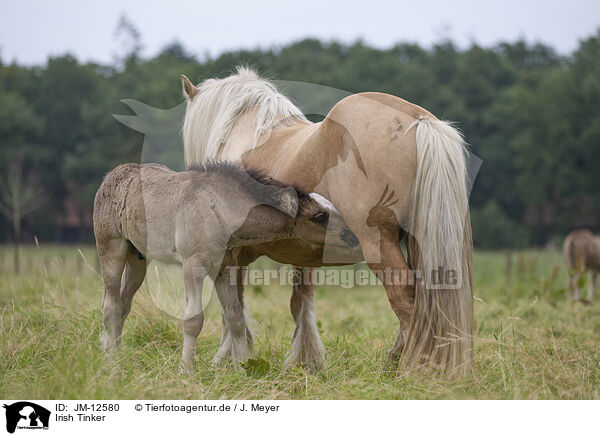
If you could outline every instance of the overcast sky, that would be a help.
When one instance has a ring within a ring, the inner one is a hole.
[[[155,5],[148,1],[129,1],[103,0],[95,2],[56,0],[44,1],[0,0],[0,56],[5,63],[14,60],[27,64],[42,64],[49,55],[58,55],[70,52],[82,60],[110,62],[118,47],[114,35],[119,16],[124,13],[141,33],[145,56],[151,56],[171,41],[178,40],[191,52],[198,55],[209,52],[213,56],[227,50],[242,48],[270,47],[309,37],[350,42],[360,38],[377,47],[386,48],[400,41],[417,42],[427,46],[444,38],[451,38],[463,48],[474,41],[487,47],[501,40],[510,42],[523,37],[529,42],[541,41],[554,47],[562,54],[567,54],[576,48],[579,40],[595,34],[600,26],[600,0],[539,0],[467,1],[455,0],[397,1],[369,0],[336,2],[305,0],[284,1],[252,0],[241,2],[196,0],[192,1],[172,0]]]

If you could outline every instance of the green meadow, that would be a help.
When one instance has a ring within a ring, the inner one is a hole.
[[[591,304],[567,300],[565,290],[566,274],[560,253],[553,251],[478,252],[474,254],[475,288],[475,375],[467,378],[451,378],[429,371],[400,371],[386,360],[397,330],[397,322],[381,286],[353,287],[316,286],[315,297],[318,324],[327,353],[327,368],[314,374],[298,366],[284,367],[294,326],[289,310],[290,286],[247,286],[245,298],[252,314],[257,364],[243,368],[235,364],[216,368],[210,364],[219,344],[221,327],[220,305],[207,293],[206,323],[198,341],[196,373],[188,377],[177,373],[183,338],[178,317],[183,301],[181,272],[178,268],[150,265],[147,278],[134,300],[132,311],[125,325],[120,355],[108,359],[100,347],[102,282],[98,274],[94,246],[46,246],[22,248],[22,273],[13,274],[11,246],[0,246],[0,397],[40,399],[231,399],[600,399],[600,304],[597,294]],[[280,267],[263,258],[253,265],[257,268]]]

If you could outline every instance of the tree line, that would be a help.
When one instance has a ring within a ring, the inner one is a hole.
[[[153,57],[142,58],[136,35],[129,51],[109,65],[83,63],[70,54],[49,58],[44,65],[26,66],[0,61],[0,212],[0,241],[11,241],[15,235],[25,241],[41,240],[62,242],[91,241],[90,216],[94,194],[104,174],[119,163],[139,160],[144,136],[119,123],[111,114],[129,113],[119,99],[132,98],[158,108],[171,108],[183,102],[179,75],[183,73],[197,82],[210,77],[223,77],[233,72],[236,65],[247,64],[269,78],[315,83],[354,92],[379,91],[396,95],[426,108],[440,118],[456,121],[472,150],[483,162],[471,195],[472,217],[475,245],[481,248],[540,246],[564,236],[571,229],[581,227],[600,229],[600,32],[582,41],[572,55],[560,56],[549,46],[518,41],[484,48],[475,44],[461,50],[449,39],[426,49],[416,44],[400,43],[388,49],[373,48],[361,41],[350,44],[306,39],[277,48],[233,51],[200,60],[179,43],[171,43]]]

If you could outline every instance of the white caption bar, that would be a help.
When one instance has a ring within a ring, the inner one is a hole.
[[[276,435],[363,434],[448,435],[457,434],[463,435],[550,434],[590,434],[590,430],[597,429],[595,419],[598,401],[320,401],[258,401],[151,400],[84,401],[2,400],[3,405],[0,434],[6,434],[7,427],[13,426],[14,435],[40,435],[33,430],[46,428],[42,435],[93,435],[122,434],[126,431],[141,431],[144,435],[199,434],[205,434]]]

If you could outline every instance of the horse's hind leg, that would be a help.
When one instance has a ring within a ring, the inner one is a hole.
[[[410,270],[403,255],[399,242],[399,233],[393,232],[382,232],[379,243],[379,262],[367,262],[370,269],[379,276],[386,291],[387,296],[391,306],[399,321],[399,329],[393,346],[388,356],[391,361],[399,358],[405,343],[405,332],[408,332],[415,296],[414,288],[404,281],[409,278]],[[369,241],[361,242],[366,259],[375,258],[369,255],[367,251],[376,249],[377,244],[369,244]]]
[[[572,298],[575,300],[579,300],[580,296],[579,291],[579,283],[582,272],[578,269],[572,274],[571,280]]]
[[[303,282],[303,273],[306,269],[295,268],[294,273],[296,277],[293,286],[292,295],[290,301],[290,307],[292,315],[296,323],[296,327],[292,339],[291,351],[284,364],[289,364],[293,362],[307,365],[310,369],[315,370],[324,366],[324,356],[325,350],[318,331],[314,310],[313,295],[313,286]]]
[[[121,327],[122,327],[130,311],[134,295],[140,287],[146,275],[147,263],[146,259],[131,245],[127,257],[125,267],[123,274],[120,294],[122,307],[121,320]]]
[[[567,294],[566,292],[567,299],[572,298],[573,298],[574,286],[574,274],[572,270],[568,268],[567,269]]]
[[[112,352],[116,351],[119,347],[122,328],[122,305],[120,295],[122,273],[124,269],[129,248],[129,242],[123,239],[111,239],[107,241],[97,242],[98,251],[104,284],[103,307],[103,321],[106,332],[106,336],[104,340],[104,346],[107,351]]]
[[[182,324],[184,337],[182,357],[180,366],[180,370],[188,373],[192,373],[194,369],[194,358],[197,339],[202,329],[204,320],[202,297],[202,291],[204,280],[207,274],[207,270],[201,259],[194,257],[183,261],[185,305],[185,310]]]
[[[590,281],[588,289],[588,300],[592,301],[593,299],[593,294],[596,287],[596,285],[597,271],[593,270],[590,270]]]

